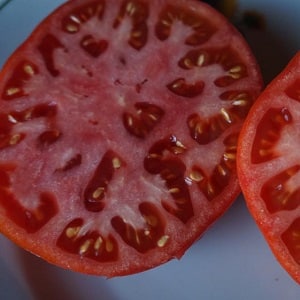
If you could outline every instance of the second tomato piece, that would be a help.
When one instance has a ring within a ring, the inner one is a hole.
[[[243,126],[240,137],[237,157],[240,182],[249,209],[269,244],[277,259],[296,281],[300,283],[300,156],[299,149],[300,133],[299,129],[300,123],[300,53],[298,53],[279,76],[274,79],[260,96],[252,108]]]

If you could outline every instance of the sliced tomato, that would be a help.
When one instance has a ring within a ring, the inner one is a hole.
[[[0,76],[0,228],[3,233],[22,247],[59,266],[77,271],[111,277],[142,271],[166,262],[175,257],[180,258],[187,249],[231,204],[240,192],[236,171],[236,150],[238,134],[246,114],[261,90],[261,76],[255,60],[242,36],[215,10],[199,1],[167,0],[126,0],[122,1],[88,0],[73,0],[65,3],[43,21],[26,41],[11,57],[5,65]]]
[[[237,159],[240,182],[248,207],[278,260],[296,281],[300,283],[300,165],[299,161],[300,157],[298,149],[299,145],[300,103],[300,51],[278,77],[274,79],[260,96],[252,108],[244,124],[239,141]]]

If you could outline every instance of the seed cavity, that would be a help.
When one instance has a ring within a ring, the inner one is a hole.
[[[121,168],[122,164],[121,158],[112,150],[108,150],[103,156],[94,172],[85,189],[83,194],[84,204],[86,209],[91,212],[99,212],[103,210],[105,206],[105,196],[108,190],[110,182],[113,178],[117,170]]]
[[[124,1],[121,6],[119,12],[114,21],[113,26],[116,30],[126,17],[130,18],[132,27],[129,36],[128,43],[133,49],[139,50],[145,46],[147,42],[148,38],[148,26],[147,21],[149,14],[149,4],[143,1],[137,0],[133,1]]]
[[[194,212],[190,197],[189,185],[186,181],[186,167],[179,156],[186,151],[186,147],[178,140],[176,136],[173,135],[168,138],[160,140],[153,145],[144,161],[144,167],[147,172],[154,175],[159,175],[164,182],[166,187],[170,194],[172,200],[163,200],[162,203],[164,209],[184,223],[188,222],[194,214]]]
[[[46,147],[51,145],[52,144],[53,144],[59,140],[62,134],[59,130],[55,129],[51,130],[48,130],[39,135],[38,140],[38,144],[43,147]]]
[[[47,223],[58,214],[59,210],[57,205],[58,201],[55,196],[55,195],[50,192],[46,191],[41,191],[37,195],[37,202],[35,206],[30,209],[22,205],[22,201],[12,192],[10,188],[5,188],[10,185],[11,180],[10,173],[11,169],[6,170],[0,169],[1,181],[3,180],[5,182],[0,182],[0,193],[1,191],[0,203],[1,207],[6,211],[6,217],[8,218],[15,224],[21,228],[28,234],[33,234],[38,232],[44,228]],[[9,166],[12,168],[12,166],[16,167],[18,166],[13,164]],[[0,168],[4,166],[2,165]]]
[[[251,153],[251,157],[252,163],[256,164],[261,163],[275,159],[279,155],[275,149],[275,148],[281,136],[281,134],[285,127],[289,125],[293,120],[291,112],[285,107],[280,107],[278,108],[270,108],[264,115],[259,123],[257,127],[256,134],[253,143]]]
[[[92,57],[97,58],[107,50],[108,46],[108,41],[104,39],[97,40],[93,35],[89,34],[83,37],[80,43],[81,48],[88,54]],[[89,71],[88,74],[91,74]]]
[[[171,92],[179,96],[181,96],[187,98],[193,98],[200,95],[202,92],[204,88],[204,82],[200,80],[193,83],[187,83],[185,78],[178,78],[166,85],[166,87],[171,91]]]
[[[289,168],[288,168],[272,177],[267,181],[263,185],[260,193],[261,197],[264,201],[267,208],[270,213],[275,213],[281,211],[289,211],[297,209],[300,205],[299,197],[300,193],[299,189],[298,189],[291,184],[291,182],[295,176],[299,176],[300,172],[300,165],[295,165]]]
[[[101,19],[105,8],[105,4],[104,1],[99,0],[97,1],[89,2],[80,6],[72,11],[62,20],[62,29],[66,32],[70,34],[74,34],[80,31],[83,24],[84,24],[88,21],[93,18],[96,18]]]
[[[192,10],[176,6],[176,5],[169,4],[162,10],[159,16],[159,19],[156,25],[155,30],[156,35],[161,41],[167,40],[172,33],[171,27],[177,22],[191,29],[192,33],[188,35],[184,42],[186,45],[193,46],[198,46],[206,42],[211,36],[215,32],[215,28],[211,24],[210,20],[207,20],[201,17],[196,14]]]
[[[112,262],[117,260],[119,255],[118,245],[115,239],[111,235],[105,236],[101,234],[96,230],[91,228],[87,229],[88,224],[84,224],[84,220],[80,218],[76,218],[69,222],[57,240],[56,244],[62,251],[73,254],[79,256],[82,261],[87,258],[100,262]],[[82,230],[83,226],[86,229]]]
[[[139,205],[139,210],[141,215],[144,219],[144,226],[138,227],[134,226],[133,222],[128,221],[120,216],[116,216],[112,218],[111,223],[113,227],[127,245],[133,248],[137,251],[141,253],[145,253],[149,251],[158,247],[159,241],[164,234],[165,229],[165,225],[164,218],[162,217],[160,212],[153,203],[145,201]]]
[[[225,138],[224,143],[225,150],[219,161],[214,168],[210,174],[206,173],[200,165],[196,165],[192,167],[191,171],[189,171],[189,177],[193,184],[197,186],[207,199],[209,201],[211,201],[220,195],[228,185],[232,177],[236,172],[236,157],[238,134],[231,134]]]
[[[146,102],[137,102],[134,106],[134,111],[132,112],[127,111],[123,113],[123,124],[128,133],[138,138],[142,139],[147,138],[148,134],[153,130],[160,121],[164,115],[164,111],[157,105]]]

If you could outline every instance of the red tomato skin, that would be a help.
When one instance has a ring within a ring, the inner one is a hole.
[[[277,155],[265,159],[265,162],[274,160],[273,167],[268,170],[260,170],[258,161],[255,165],[251,160],[251,149],[255,149],[253,145],[259,121],[263,119],[267,112],[272,108],[283,111],[285,109],[291,113],[284,113],[287,125],[296,121],[292,114],[298,109],[289,103],[291,101],[284,93],[293,82],[299,80],[300,76],[300,52],[297,52],[281,73],[276,76],[267,86],[258,98],[250,110],[243,124],[238,142],[237,161],[237,168],[238,176],[243,194],[250,212],[268,244],[272,252],[280,264],[296,282],[300,284],[300,265],[291,254],[282,239],[282,235],[293,220],[300,217],[300,213],[299,206],[280,215],[280,210],[273,208],[275,212],[271,213],[266,204],[262,198],[261,190],[265,182],[273,176],[272,169],[280,170],[292,166],[295,162],[293,156],[288,153],[278,151]],[[294,147],[289,145],[291,149]],[[291,135],[292,140],[294,135]]]
[[[33,233],[29,238],[26,231],[22,229],[16,224],[6,221],[10,219],[1,211],[0,229],[7,237],[25,249],[33,253],[38,255],[49,262],[64,268],[79,272],[90,274],[101,275],[108,277],[121,276],[144,271],[164,263],[174,258],[180,258],[186,251],[217,219],[223,215],[240,193],[240,187],[236,176],[234,176],[222,193],[216,197],[218,204],[214,204],[212,216],[200,222],[196,222],[195,217],[189,226],[189,230],[179,230],[177,233],[175,229],[183,227],[177,219],[171,227],[174,234],[174,244],[168,245],[162,250],[158,251],[154,250],[149,250],[149,255],[150,259],[132,250],[128,251],[120,237],[116,238],[117,242],[120,246],[120,252],[125,251],[121,263],[109,262],[95,265],[93,260],[79,258],[75,255],[66,254],[57,247],[50,250],[44,246],[45,240],[49,239],[53,242],[54,238],[62,228],[45,233],[40,238],[39,233]],[[253,78],[250,88],[253,89],[253,98],[256,98],[260,91],[262,86],[262,81],[259,69],[252,55],[251,51],[243,40],[239,33],[229,24],[225,18],[204,4],[199,5],[198,1],[171,1],[172,4],[176,2],[176,5],[186,7],[187,3],[196,9],[200,8],[215,16],[215,24],[228,24],[227,34],[232,34],[233,39],[239,39],[245,50],[242,57],[249,63],[250,77]],[[44,33],[45,28],[58,27],[53,22],[54,17],[58,12],[63,13],[68,11],[70,7],[76,6],[84,2],[75,0],[69,1],[46,18],[31,35],[16,51],[9,59],[4,66],[0,74],[0,82],[6,81],[12,67],[16,65],[27,52],[33,40],[40,40]],[[47,223],[47,228],[55,228],[58,222],[54,219]],[[153,1],[153,6],[157,9],[167,1]],[[241,122],[238,122],[231,131],[237,133],[241,126]],[[198,93],[202,85],[197,85],[192,91],[192,96]],[[66,220],[72,220],[71,216],[66,214]],[[49,68],[55,73],[55,68],[51,65]],[[181,235],[184,236],[184,242],[181,241]],[[56,208],[52,206],[52,210],[55,212]],[[1,194],[0,197],[8,197]],[[43,240],[43,246],[39,240]],[[222,40],[218,42],[222,45]],[[116,220],[115,224],[119,224]],[[177,113],[179,116],[179,109]]]

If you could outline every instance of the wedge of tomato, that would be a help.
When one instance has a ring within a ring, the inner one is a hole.
[[[300,134],[299,128],[300,124],[300,51],[295,56],[278,77],[274,79],[260,96],[248,115],[242,129],[237,153],[238,171],[241,186],[249,209],[278,260],[297,282],[300,283],[300,155],[298,150]]]
[[[255,60],[242,36],[215,10],[200,1],[166,0],[111,0],[69,0],[45,19],[4,65],[0,79],[0,230],[18,245],[59,266],[77,271],[111,277],[142,271],[166,262],[175,257],[180,258],[187,249],[232,203],[240,191],[236,171],[236,150],[238,134],[246,114],[261,90],[261,76]]]

